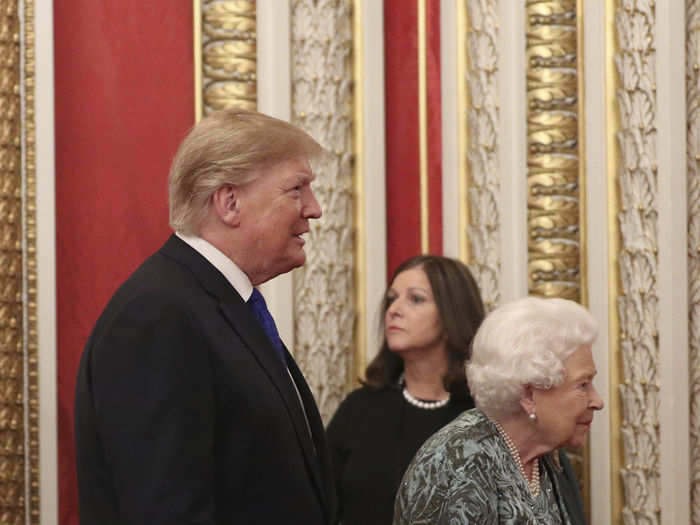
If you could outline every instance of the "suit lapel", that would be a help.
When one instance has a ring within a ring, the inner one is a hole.
[[[316,450],[316,464],[320,470],[318,482],[319,488],[325,495],[325,510],[327,514],[328,522],[332,523],[336,506],[336,496],[327,444],[325,438],[325,430],[312,393],[296,363],[290,354],[289,359],[289,370],[297,386],[305,407]]]
[[[175,260],[189,268],[195,278],[208,293],[219,299],[219,306],[222,314],[254,356],[280,394],[292,422],[308,468],[326,512],[330,512],[328,508],[327,489],[323,482],[319,468],[319,459],[314,449],[314,440],[318,448],[326,444],[319,441],[318,436],[322,436],[323,428],[313,397],[307,385],[290,354],[286,351],[290,372],[281,363],[276,352],[264,331],[248,306],[224,276],[199,253],[173,234],[159,251],[167,257]],[[309,432],[299,396],[303,401],[313,436],[309,436]],[[300,395],[298,396],[289,374],[292,373]]]
[[[317,455],[314,449],[314,443],[317,433],[312,424],[312,416],[317,414],[314,403],[310,403],[301,392],[309,389],[300,373],[294,379],[300,394],[298,395],[289,373],[280,361],[275,350],[264,331],[255,318],[247,305],[240,300],[240,304],[221,303],[220,307],[225,317],[248,347],[268,376],[278,391],[286,407],[291,419],[308,468],[323,502],[326,491],[321,479]],[[285,349],[291,370],[292,365],[296,368],[293,360]],[[309,429],[307,425],[307,416],[313,436],[309,436]],[[300,404],[300,396],[304,403],[304,410]]]

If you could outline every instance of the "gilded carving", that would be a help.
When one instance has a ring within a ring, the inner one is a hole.
[[[528,0],[526,9],[527,17],[527,57],[528,189],[528,293],[549,297],[559,297],[581,301],[581,242],[580,221],[581,191],[579,137],[577,22],[576,0]]]
[[[691,492],[691,519],[693,525],[700,525],[700,0],[687,0],[686,19],[686,57],[687,121],[688,215],[688,262],[689,284],[689,322],[690,406],[690,458]]]
[[[628,0],[616,7],[615,18],[617,49],[615,60],[618,75],[617,104],[619,116],[619,130],[617,136],[620,158],[618,173],[620,250],[618,255],[620,280],[617,301],[620,330],[621,383],[619,387],[622,410],[621,427],[623,466],[620,470],[624,492],[622,523],[660,523],[659,501],[660,487],[659,429],[658,324],[659,313],[657,289],[658,260],[657,209],[655,198],[657,193],[655,59],[655,14],[653,2]]]
[[[353,163],[352,19],[351,0],[292,0],[292,121],[310,133],[328,151],[314,168],[320,175],[313,186],[324,212],[323,218],[312,223],[307,245],[307,263],[294,273],[295,305],[295,355],[314,393],[324,422],[329,420],[353,379],[350,375],[353,369],[355,310],[354,288]]]
[[[256,73],[257,69],[256,49],[256,8],[254,0],[231,0],[227,1],[201,0],[202,87],[203,114],[234,106],[255,109],[257,105]]]
[[[3,60],[0,70],[0,215],[0,508],[0,524],[39,524],[38,417],[36,303],[36,281],[35,164],[34,149],[35,141],[33,96],[34,74],[34,2],[6,2],[0,14],[0,50]]]
[[[462,233],[468,237],[470,245],[469,265],[478,283],[487,311],[494,308],[500,303],[499,277],[500,273],[500,218],[498,204],[500,188],[498,156],[499,152],[498,131],[499,115],[497,74],[498,70],[498,1],[471,0],[466,2],[469,22],[467,30],[466,51],[468,65],[465,79],[468,87],[469,99],[466,120],[463,124],[469,131],[466,159],[469,174],[467,184],[470,215],[467,220],[467,232]]]
[[[528,0],[526,5],[527,175],[528,290],[530,294],[546,297],[558,297],[582,302],[582,247],[581,222],[582,174],[579,130],[578,17],[576,0]],[[585,484],[584,450],[579,448],[568,452],[579,480]]]

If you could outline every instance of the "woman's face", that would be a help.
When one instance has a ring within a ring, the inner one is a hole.
[[[566,371],[566,379],[561,385],[547,390],[539,389],[533,389],[533,398],[537,418],[536,425],[541,430],[543,438],[555,448],[563,445],[578,446],[582,445],[593,418],[594,412],[603,408],[603,403],[592,382],[596,372],[590,345],[586,345],[578,348],[564,363]]]
[[[395,278],[387,292],[387,309],[385,313],[385,335],[389,349],[400,353],[413,350],[431,350],[437,348],[444,348],[445,342],[442,325],[429,281],[422,267],[414,267],[399,273]]]

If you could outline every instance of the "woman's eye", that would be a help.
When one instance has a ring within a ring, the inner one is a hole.
[[[385,299],[387,307],[393,303],[396,299],[396,296],[386,296],[386,299]]]
[[[421,303],[425,301],[425,298],[421,296],[417,296],[415,295],[410,298],[413,303]]]

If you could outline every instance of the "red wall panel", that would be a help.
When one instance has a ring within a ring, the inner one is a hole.
[[[419,121],[418,90],[418,55],[417,2],[402,0],[385,0],[384,18],[385,40],[385,88],[386,136],[387,254],[388,276],[404,259],[421,252]]]
[[[426,0],[426,51],[427,105],[428,168],[429,190],[428,194],[429,208],[428,227],[429,233],[429,252],[436,254],[442,254],[443,250],[442,229],[442,163],[441,140],[441,80],[440,57],[440,0]]]
[[[396,267],[408,257],[421,253],[421,220],[419,116],[418,11],[418,0],[384,0],[386,148],[387,236],[387,270],[389,278]],[[425,17],[426,43],[427,122],[428,170],[428,252],[442,254],[441,126],[440,73],[440,0],[427,0]]]
[[[95,321],[114,290],[146,256],[156,250],[170,232],[167,223],[167,176],[170,160],[184,134],[194,121],[192,2],[173,2],[169,0],[58,0],[54,14],[55,48],[56,184],[58,361],[59,475],[59,520],[62,525],[78,524],[73,439],[73,396],[75,376],[82,348]]]

